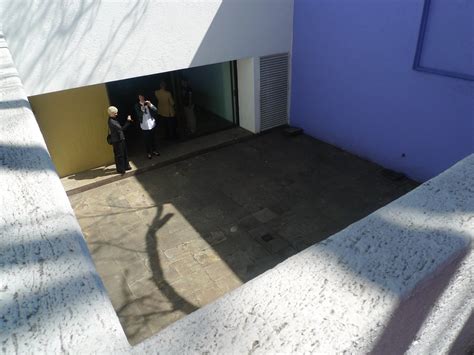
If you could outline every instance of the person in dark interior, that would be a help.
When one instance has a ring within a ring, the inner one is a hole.
[[[125,140],[124,130],[128,128],[133,119],[128,114],[126,123],[122,126],[118,120],[118,109],[114,106],[110,106],[107,111],[109,116],[108,121],[108,125],[112,143],[117,173],[125,174],[125,171],[130,170],[131,166],[129,164],[126,145]]]
[[[161,120],[161,117],[165,123],[166,121],[167,134],[168,139],[177,139],[176,127],[177,129],[177,123],[175,115],[174,101],[171,93],[167,90],[167,86],[165,81],[161,81],[159,90],[155,91],[155,95],[158,101],[158,113]]]
[[[144,137],[145,145],[146,150],[148,159],[152,159],[152,155],[159,156],[160,154],[157,149],[156,134],[156,129],[157,125],[156,120],[154,116],[158,110],[150,101],[146,100],[144,94],[138,94],[138,101],[135,105],[135,113],[138,119],[139,124]]]
[[[194,106],[192,94],[193,92],[188,80],[185,78],[181,78],[181,92],[183,107],[184,114],[186,122],[186,126],[188,133],[192,135],[196,132],[196,119],[194,111]]]

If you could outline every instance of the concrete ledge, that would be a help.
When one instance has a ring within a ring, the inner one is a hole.
[[[2,35],[0,35],[0,237],[0,348],[2,353],[82,353],[87,352],[106,353],[126,351],[129,347],[118,319],[95,269],[79,227],[59,179],[55,171],[43,139]]]
[[[385,354],[449,352],[456,343],[457,349],[465,351],[471,346],[474,332],[472,313],[474,303],[472,273],[474,262],[471,245],[474,234],[474,154],[436,178],[321,243],[305,250],[212,304],[199,310],[164,330],[156,336],[135,347],[133,352],[174,354],[201,353],[229,354],[234,353],[376,353]]]

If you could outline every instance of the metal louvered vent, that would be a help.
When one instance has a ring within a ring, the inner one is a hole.
[[[288,82],[289,62],[288,53],[262,57],[260,59],[260,105],[261,131],[267,130],[271,128],[283,125],[288,123],[287,113],[288,111]]]

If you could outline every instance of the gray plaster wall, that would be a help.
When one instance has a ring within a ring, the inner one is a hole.
[[[53,165],[4,40],[0,33],[0,242],[0,352],[9,354],[46,353],[50,354],[69,353],[119,353],[126,350],[129,346],[121,326],[93,264],[81,231]]]

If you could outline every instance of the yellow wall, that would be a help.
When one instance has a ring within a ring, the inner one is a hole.
[[[113,162],[113,156],[112,147],[107,144],[106,137],[108,132],[107,123],[107,114],[106,110],[109,104],[106,88],[104,84],[85,87],[30,97],[29,99],[35,115],[58,173],[62,177],[107,164]]]

